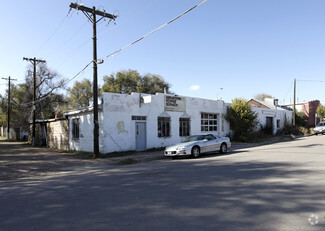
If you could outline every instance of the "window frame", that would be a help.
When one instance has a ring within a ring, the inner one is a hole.
[[[204,132],[217,132],[218,130],[218,122],[219,114],[211,113],[210,113],[201,112],[201,131]]]
[[[80,137],[80,119],[78,118],[73,118],[72,121],[72,139],[79,139]]]
[[[190,136],[190,118],[179,118],[179,136],[181,137],[185,137]]]
[[[157,120],[158,123],[157,124],[158,137],[161,138],[166,138],[171,136],[170,133],[170,125],[171,121],[170,117],[158,117]]]

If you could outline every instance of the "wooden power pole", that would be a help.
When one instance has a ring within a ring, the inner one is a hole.
[[[7,139],[10,139],[10,120],[11,104],[11,97],[10,93],[11,85],[11,81],[15,81],[18,79],[12,79],[9,75],[9,78],[1,78],[7,80],[8,80],[8,107],[7,111],[8,109],[7,116]]]
[[[36,57],[32,58],[25,58],[24,56],[23,60],[30,61],[33,65],[34,70],[33,73],[33,104],[32,108],[33,112],[33,120],[32,137],[32,145],[35,146],[36,144],[35,134],[36,132],[36,65],[39,63],[44,63],[47,61],[38,59],[34,58]]]
[[[294,92],[293,107],[293,126],[297,125],[296,124],[296,79],[294,79]]]
[[[107,18],[115,20],[117,16],[100,11],[95,8],[96,7],[90,8],[86,7],[81,4],[74,3],[70,3],[70,8],[73,8],[77,10],[81,10],[84,14],[89,20],[89,21],[93,23],[93,103],[94,131],[94,158],[97,158],[99,155],[99,135],[98,112],[98,86],[97,61],[98,63],[97,56],[97,37],[96,26],[97,22],[98,22],[104,18]],[[96,15],[102,16],[101,17],[101,18],[97,20]]]

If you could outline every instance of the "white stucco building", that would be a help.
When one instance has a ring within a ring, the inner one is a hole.
[[[265,99],[265,101],[260,101],[255,99],[251,99],[250,102],[253,111],[257,113],[259,122],[260,125],[264,127],[272,127],[273,129],[273,134],[275,134],[283,129],[285,125],[285,123],[292,124],[292,117],[293,113],[292,111],[282,107],[278,105],[278,101],[275,99]],[[256,128],[260,130],[260,127]]]
[[[99,108],[99,146],[101,153],[107,153],[131,150],[143,150],[162,147],[177,143],[187,136],[196,134],[213,133],[223,136],[229,136],[229,123],[223,118],[226,111],[226,104],[220,100],[212,100],[158,93],[154,95],[135,93],[129,95],[103,92],[103,101]],[[82,110],[68,112],[64,115],[69,119],[70,132],[69,137],[70,150],[86,151],[93,152],[93,116],[92,108]]]

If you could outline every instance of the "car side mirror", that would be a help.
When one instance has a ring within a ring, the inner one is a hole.
[[[203,142],[207,142],[208,140],[209,139],[204,139]]]

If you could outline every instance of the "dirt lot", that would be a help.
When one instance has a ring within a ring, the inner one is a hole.
[[[26,143],[20,142],[9,142],[0,137],[0,181],[11,180],[25,177],[54,174],[63,168],[67,168],[75,166],[82,166],[90,164],[94,164],[107,165],[111,166],[132,164],[164,158],[161,151],[147,152],[130,152],[126,154],[114,155],[108,158],[88,159],[80,158],[80,156],[72,153],[62,153],[47,149],[47,148],[34,147]]]
[[[73,158],[67,155],[62,154],[49,150],[45,148],[35,148],[28,144],[20,142],[9,142],[4,140],[0,140],[0,181],[9,180],[43,174],[55,171],[59,168],[75,165],[82,165],[92,160],[84,160]]]

